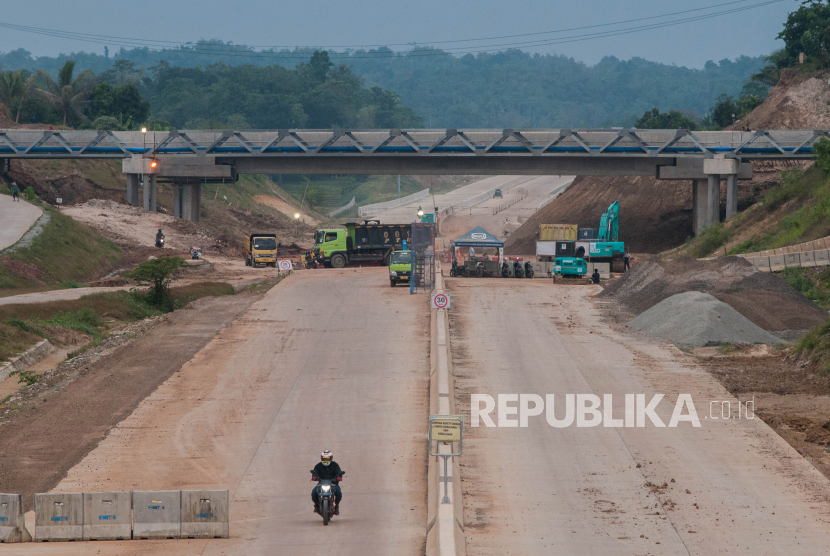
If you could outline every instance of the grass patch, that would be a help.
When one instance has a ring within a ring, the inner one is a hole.
[[[818,373],[823,376],[830,374],[830,320],[827,323],[823,324],[807,333],[794,347],[794,352],[799,355],[806,356],[810,362],[815,365]]]
[[[28,331],[14,324],[0,323],[0,361],[6,361],[18,354],[28,349],[42,339],[40,335]]]
[[[699,258],[706,257],[712,254],[718,249],[727,243],[732,233],[721,224],[716,224],[707,229],[694,240],[691,244],[690,254],[694,257]]]
[[[34,265],[41,280],[53,284],[61,284],[83,282],[98,274],[104,269],[111,268],[123,258],[123,254],[117,246],[94,230],[75,221],[71,218],[47,207],[50,216],[50,220],[29,247],[24,247],[7,254],[8,259],[20,261],[28,266]],[[15,273],[0,262],[0,288],[16,288],[35,285],[36,280]],[[14,264],[10,264],[10,268],[15,268]]]
[[[202,297],[215,296],[234,295],[235,291],[232,285],[222,282],[201,282],[185,286],[175,287],[171,288],[171,295],[175,303],[177,303],[183,306]]]

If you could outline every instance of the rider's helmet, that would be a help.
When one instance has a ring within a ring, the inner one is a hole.
[[[326,450],[321,453],[321,461],[324,466],[329,466],[333,459],[333,455],[330,450]]]

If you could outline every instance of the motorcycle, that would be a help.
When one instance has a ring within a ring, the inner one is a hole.
[[[533,278],[534,276],[534,272],[530,262],[529,261],[525,263],[524,268],[525,277],[528,278]]]
[[[165,241],[164,237],[159,237],[161,238],[157,238],[155,243],[155,247],[159,248],[163,248],[164,246]]]
[[[317,268],[317,263],[313,256],[311,252],[306,252],[304,258],[304,267],[307,269]]]
[[[514,277],[519,278],[523,278],[524,276],[523,268],[521,264],[517,261],[515,261],[514,264]]]
[[[202,250],[200,247],[196,246],[192,246],[190,250],[191,256],[193,260],[197,260],[201,259],[202,254]]]
[[[342,480],[345,471],[341,471],[340,475],[334,481],[327,479],[320,479],[314,475],[314,471],[311,469],[312,477],[312,481],[317,481],[316,491],[318,496],[319,512],[323,519],[324,526],[329,524],[330,519],[334,516],[335,496],[335,488]]]
[[[508,262],[504,261],[501,268],[501,276],[506,279],[510,275]]]
[[[453,277],[459,276],[466,277],[470,277],[470,272],[469,268],[465,265],[458,265],[456,261],[453,261],[452,266],[450,272],[450,276]]]
[[[481,278],[484,276],[485,271],[485,267],[483,263],[484,262],[478,261],[475,268],[476,273],[476,277]]]

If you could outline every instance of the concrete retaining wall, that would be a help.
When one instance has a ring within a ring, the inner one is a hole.
[[[206,490],[202,491],[181,491],[181,538],[227,538],[229,534],[229,494],[227,490]]]
[[[133,517],[133,539],[158,539],[181,538],[181,491],[133,491],[132,495]]]
[[[826,266],[830,265],[830,250],[826,249],[816,250],[767,255],[767,253],[775,253],[772,251],[762,251],[757,253],[737,255],[744,258],[756,267],[759,271],[770,272],[782,271],[786,268],[797,267],[803,267]],[[811,242],[815,245],[819,242]]]
[[[4,364],[0,364],[0,381],[6,380],[11,372],[18,371],[22,371],[33,365],[41,360],[54,349],[49,340],[43,340],[21,355]]]
[[[356,198],[354,196],[351,201],[345,205],[332,211],[326,214],[327,216],[332,217],[347,210],[355,205]]]
[[[424,189],[422,191],[390,201],[368,205],[362,206],[358,208],[358,212],[361,217],[370,216],[375,212],[386,210],[407,204],[412,201],[420,199],[429,196],[429,189]]]
[[[131,515],[132,501],[131,491],[118,491],[116,492],[99,492],[83,493],[83,540],[109,540],[132,539],[132,519]]]
[[[35,541],[70,541],[83,539],[84,519],[83,493],[67,493],[65,494],[34,494],[35,520]]]
[[[23,511],[22,495],[16,494],[0,494],[0,543],[9,543],[28,542],[32,540],[31,536],[25,526],[25,521]]]

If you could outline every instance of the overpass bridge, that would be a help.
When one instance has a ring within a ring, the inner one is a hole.
[[[233,180],[240,174],[355,174],[608,175],[651,176],[659,179],[692,180],[694,225],[696,234],[719,220],[721,179],[727,183],[726,219],[737,212],[737,180],[752,178],[751,160],[811,159],[815,142],[830,135],[830,130],[709,131],[616,129],[580,130],[563,129],[541,130],[422,130],[348,130],[205,130],[158,132],[120,132],[77,130],[46,131],[13,129],[0,131],[0,169],[19,159],[123,159],[122,168],[128,179],[128,202],[138,206],[139,183],[143,183],[144,208],[155,211],[156,179],[168,179],[177,185],[176,216],[199,221],[200,183],[204,180]]]

